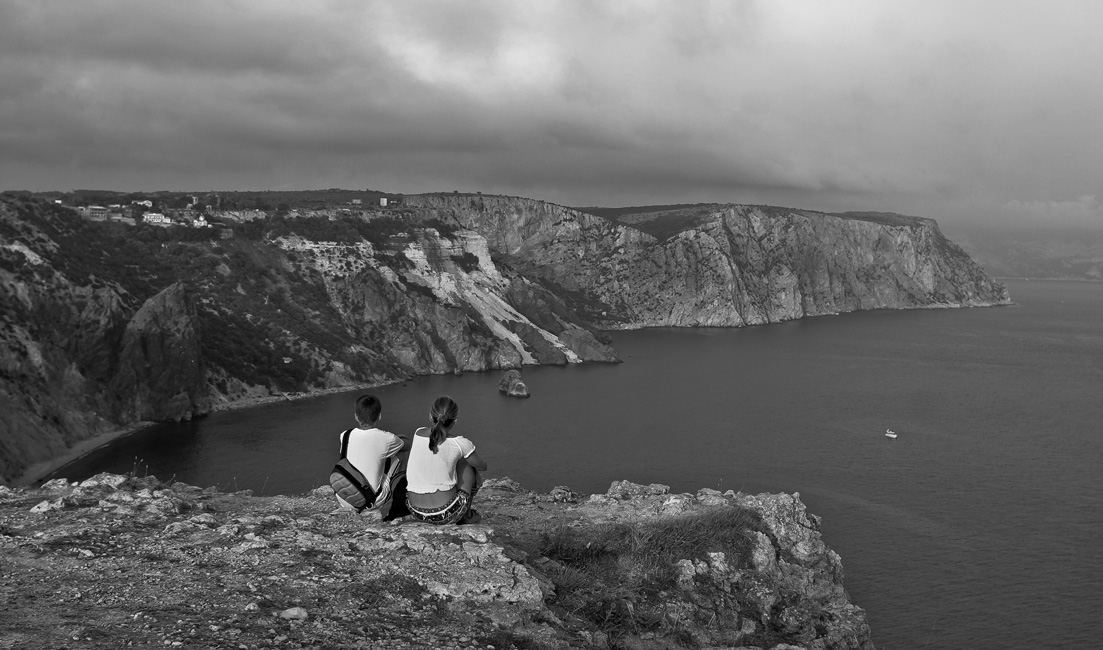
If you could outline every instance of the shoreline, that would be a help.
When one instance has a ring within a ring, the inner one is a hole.
[[[304,392],[273,394],[258,396],[245,397],[212,405],[209,413],[246,408],[282,401],[295,401],[313,397],[357,390],[366,390],[392,384],[403,380],[374,384],[360,384],[342,387],[333,387]]]
[[[16,487],[33,487],[46,476],[95,450],[116,440],[138,432],[159,423],[144,421],[129,427],[110,430],[80,441],[67,449],[65,453],[52,459],[35,463],[26,468],[23,473],[11,480],[11,486]]]
[[[164,422],[142,421],[127,427],[110,430],[80,441],[67,449],[62,455],[30,465],[19,475],[10,480],[11,487],[32,487],[50,474],[96,450],[117,440],[163,423]],[[245,397],[212,405],[208,413],[242,409],[283,401],[292,401],[325,395],[380,387],[403,380],[375,384],[361,384],[349,386],[327,388],[313,391],[260,396]],[[203,418],[206,414],[197,417]]]

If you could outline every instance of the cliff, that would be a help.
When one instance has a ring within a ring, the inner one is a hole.
[[[149,421],[175,421],[201,415],[218,406],[259,397],[392,382],[420,374],[508,369],[524,365],[617,361],[616,352],[555,295],[510,268],[497,266],[483,237],[445,224],[391,219],[279,220],[238,225],[235,238],[223,241],[212,232],[87,222],[71,211],[51,204],[0,198],[0,307],[0,483],[14,480],[32,466],[56,458],[84,439]]]
[[[75,282],[51,265],[46,255],[58,253],[50,241],[39,241],[42,257],[18,241],[6,244],[4,261],[11,262],[13,252],[18,262],[0,269],[0,309],[4,313],[0,333],[0,480],[13,478],[29,465],[61,455],[76,442],[139,420],[182,420],[207,411],[209,406],[198,339],[196,312],[185,286],[175,283],[132,309],[128,304],[134,301],[119,286],[96,280],[86,283]]]
[[[830,214],[763,206],[703,204],[686,208],[619,215],[613,220],[542,202],[508,197],[442,194],[407,197],[407,203],[431,210],[438,219],[451,218],[483,235],[492,246],[527,275],[561,291],[578,311],[605,329],[663,326],[739,326],[779,322],[803,317],[870,309],[984,306],[1010,303],[1005,287],[991,280],[960,248],[945,238],[934,220],[881,213]]]
[[[433,193],[406,197],[403,209],[313,218],[270,217],[226,225],[227,240],[217,231],[87,222],[70,210],[46,203],[0,196],[0,408],[0,482],[12,481],[35,463],[57,457],[82,439],[146,421],[181,420],[245,399],[395,382],[413,375],[512,369],[527,365],[619,360],[602,329],[662,326],[744,326],[861,309],[979,306],[1008,303],[1008,295],[927,219],[870,213],[836,215],[758,206],[700,205],[605,217],[526,198]]]
[[[560,486],[547,495],[530,492],[508,479],[490,479],[478,498],[483,524],[434,527],[402,519],[389,523],[331,512],[335,503],[328,487],[300,496],[256,497],[137,477],[100,475],[77,484],[58,479],[36,490],[0,488],[0,591],[5,607],[0,646],[25,648],[84,647],[296,647],[561,649],[604,648],[636,649],[679,648],[872,649],[864,612],[847,600],[840,558],[821,541],[818,518],[807,513],[797,495],[720,493],[670,494],[666,486],[614,482],[607,493],[585,497]]]

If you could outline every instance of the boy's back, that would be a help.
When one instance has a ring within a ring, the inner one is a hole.
[[[355,428],[350,433],[346,459],[361,472],[370,483],[374,490],[379,491],[381,479],[383,475],[386,459],[399,453],[402,449],[404,444],[403,440],[394,434],[374,427],[369,428]]]

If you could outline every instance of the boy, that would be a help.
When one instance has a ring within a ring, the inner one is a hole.
[[[373,395],[363,394],[356,399],[354,415],[359,426],[350,431],[346,459],[361,472],[378,495],[375,504],[367,511],[378,511],[387,521],[409,514],[405,506],[406,488],[405,465],[405,453],[410,450],[411,442],[408,436],[399,436],[375,427],[381,417],[381,401]],[[338,496],[342,509],[349,510],[353,507]],[[343,437],[343,431],[339,437],[339,446]]]

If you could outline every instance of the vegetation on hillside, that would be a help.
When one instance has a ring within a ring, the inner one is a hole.
[[[557,606],[588,621],[613,638],[649,632],[678,636],[680,629],[670,629],[668,611],[670,593],[677,591],[684,580],[679,562],[686,560],[708,561],[708,553],[723,553],[728,566],[735,570],[750,569],[756,531],[766,531],[760,515],[746,508],[732,507],[646,521],[641,524],[614,523],[583,527],[559,524],[538,532],[518,536],[515,540],[530,553],[553,560],[554,564],[542,566],[556,585]],[[775,644],[770,632],[765,630],[749,644],[769,647]],[[738,603],[736,608],[755,619],[764,612],[752,612],[750,603]],[[692,647],[692,639],[687,635],[680,641]],[[717,601],[716,607],[729,605]]]
[[[339,216],[327,218],[277,216],[271,218],[240,223],[233,226],[236,237],[256,241],[294,235],[310,240],[351,244],[363,241],[371,242],[376,247],[389,248],[392,244],[392,238],[408,232],[413,224],[407,220],[390,216],[378,216],[371,218],[352,216]],[[417,222],[417,227],[432,227],[445,237],[451,237],[459,228],[436,219]]]
[[[850,211],[851,212],[834,213],[830,215],[845,219],[852,219],[871,222],[891,226],[914,226],[926,220],[922,218],[902,215],[896,213],[864,211],[866,212]]]
[[[348,243],[367,241],[384,250],[382,261],[405,259],[385,249],[396,235],[409,230],[409,223],[387,217],[370,220],[354,217],[299,219],[280,217],[233,224],[234,238],[222,239],[216,229],[122,224],[84,220],[71,210],[51,203],[8,201],[19,217],[12,225],[4,222],[2,236],[15,242],[45,236],[57,245],[46,255],[49,265],[32,265],[19,253],[0,256],[2,267],[26,279],[56,272],[78,287],[116,287],[131,310],[175,282],[184,281],[196,296],[204,358],[233,376],[249,384],[270,386],[282,391],[300,391],[322,385],[335,360],[364,377],[371,373],[364,360],[347,352],[360,343],[353,338],[331,301],[321,274],[270,242],[277,237],[296,234],[311,240]],[[455,229],[439,222],[438,229],[451,234]],[[50,247],[30,246],[40,251]]]
[[[617,223],[635,228],[662,240],[694,227],[716,214],[723,204],[699,203],[611,208],[585,207],[576,209]],[[846,212],[828,215],[840,218],[865,221],[892,226],[914,226],[921,222],[921,218],[881,212]],[[821,215],[825,213],[767,205],[748,205],[761,213],[775,217],[784,217],[792,214]]]

